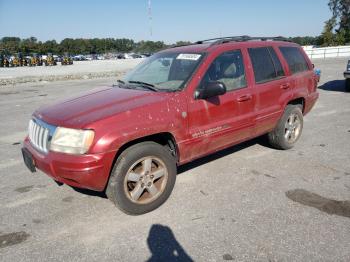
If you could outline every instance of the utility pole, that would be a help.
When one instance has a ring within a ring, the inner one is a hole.
[[[148,12],[149,24],[150,38],[152,38],[152,15],[151,4],[151,0],[148,0]]]

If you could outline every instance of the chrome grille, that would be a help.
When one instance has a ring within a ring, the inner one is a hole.
[[[29,128],[28,133],[29,131],[29,138],[32,145],[37,149],[42,152],[47,153],[48,151],[49,130],[49,129],[42,126],[33,120],[30,120],[29,124]]]

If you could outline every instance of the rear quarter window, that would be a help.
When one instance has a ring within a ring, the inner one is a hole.
[[[280,50],[283,56],[286,60],[288,64],[290,70],[292,74],[300,73],[301,72],[308,71],[309,67],[307,62],[300,49],[296,47],[279,47]]]

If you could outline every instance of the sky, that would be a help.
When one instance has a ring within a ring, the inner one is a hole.
[[[215,37],[240,35],[261,36],[315,36],[321,33],[325,22],[331,15],[327,5],[328,0],[210,0],[151,0],[152,12],[152,22],[150,23],[148,16],[148,0],[25,0],[0,0],[0,37],[9,36],[17,36],[23,38],[33,36],[42,41],[54,39],[60,41],[65,38],[129,38],[137,41],[144,40],[163,41],[167,43],[174,43],[181,40],[188,41],[193,41]],[[152,35],[149,33],[152,26]]]

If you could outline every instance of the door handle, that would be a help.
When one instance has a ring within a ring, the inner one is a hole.
[[[288,83],[286,84],[282,84],[280,87],[280,88],[285,90],[290,88],[292,86]]]
[[[238,102],[243,102],[248,101],[252,99],[252,95],[244,95],[242,96],[241,96],[238,98],[237,99]]]

